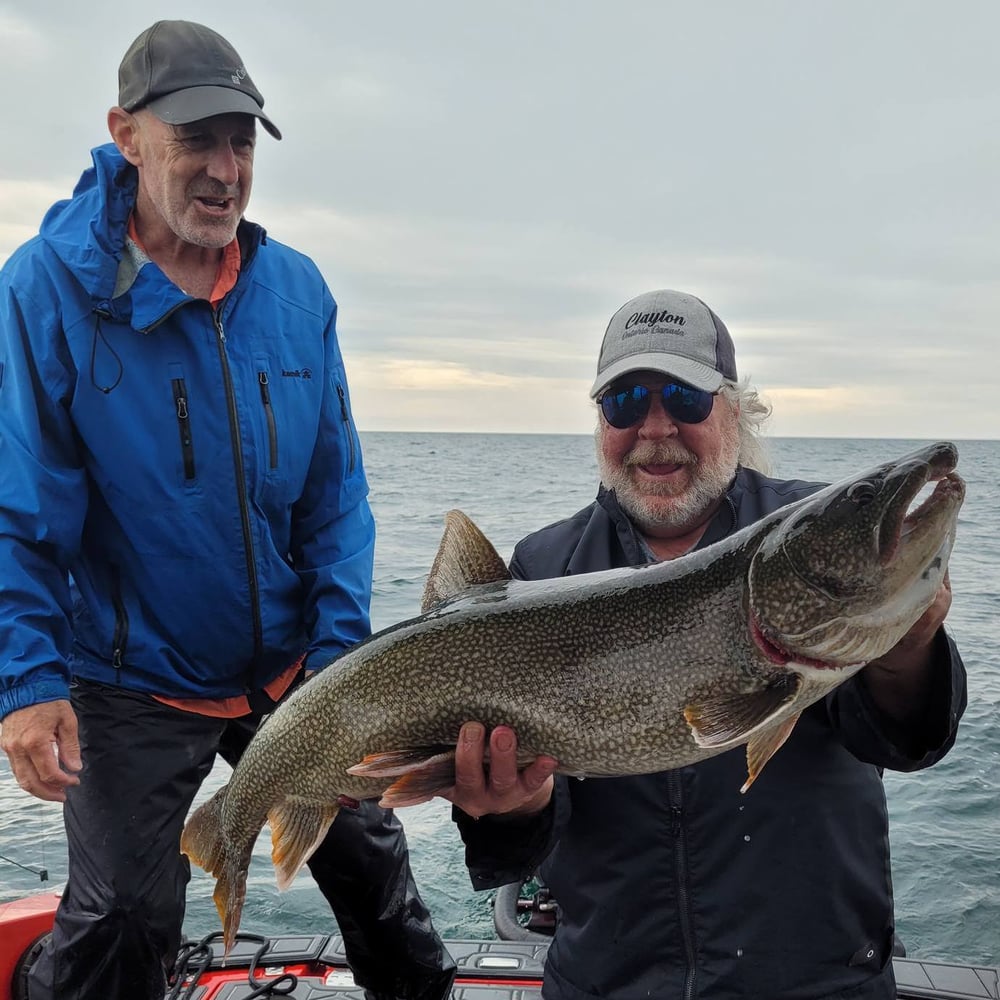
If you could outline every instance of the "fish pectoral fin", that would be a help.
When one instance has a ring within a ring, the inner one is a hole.
[[[457,509],[446,513],[444,533],[426,582],[421,604],[421,613],[426,613],[443,602],[463,592],[472,586],[508,580],[512,577],[506,564],[489,541],[467,515]]]
[[[288,888],[301,868],[313,853],[326,835],[339,810],[338,803],[319,803],[295,797],[289,797],[269,811],[268,818],[272,833],[272,859],[276,872],[277,887],[282,891]]]
[[[740,790],[742,794],[747,791],[766,764],[789,737],[801,714],[797,713],[782,721],[779,725],[755,734],[748,742],[746,751],[748,778]]]
[[[780,682],[755,691],[708,696],[685,707],[684,716],[692,731],[693,737],[698,746],[713,749],[737,744],[747,739],[751,733],[764,725],[797,695],[802,682],[798,675],[792,674]]]
[[[385,808],[393,808],[414,805],[428,801],[440,792],[455,785],[455,747],[450,745],[383,752],[369,755],[360,763],[348,768],[348,773],[355,776],[370,778],[396,778],[384,792],[379,804]]]

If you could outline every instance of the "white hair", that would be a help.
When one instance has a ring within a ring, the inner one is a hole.
[[[772,470],[770,451],[763,437],[763,426],[772,413],[772,406],[762,398],[757,390],[745,378],[738,383],[724,382],[720,392],[732,404],[738,407],[738,416],[737,420],[739,439],[738,462],[744,467],[769,475]]]

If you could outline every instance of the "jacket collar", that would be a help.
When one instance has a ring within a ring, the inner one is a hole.
[[[159,268],[147,258],[140,259],[128,253],[126,247],[128,221],[135,203],[138,185],[138,174],[112,143],[92,149],[93,165],[83,173],[70,199],[59,202],[50,209],[43,220],[40,234],[88,292],[97,313],[119,321],[128,322],[139,331],[150,331],[177,308],[191,299],[163,275]],[[238,229],[244,272],[267,236],[261,227],[243,220]]]

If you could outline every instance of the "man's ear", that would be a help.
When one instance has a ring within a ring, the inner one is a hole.
[[[138,167],[141,163],[141,157],[138,140],[139,126],[135,116],[119,107],[115,106],[109,110],[107,120],[109,131],[112,139],[119,150],[130,164]]]

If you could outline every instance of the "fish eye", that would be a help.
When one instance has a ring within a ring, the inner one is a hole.
[[[872,502],[877,494],[875,486],[870,481],[861,481],[851,485],[846,492],[846,496],[850,501],[859,506],[864,506]]]

